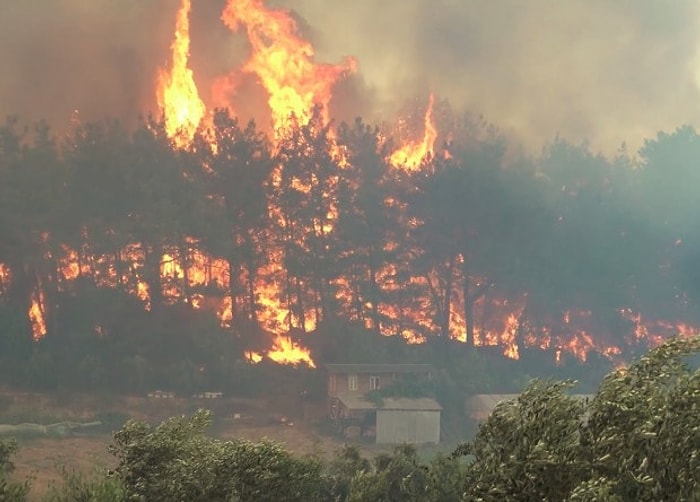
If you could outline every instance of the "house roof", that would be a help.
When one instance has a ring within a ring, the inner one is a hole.
[[[391,363],[387,364],[326,364],[325,367],[328,372],[332,374],[355,374],[378,373],[426,373],[433,370],[432,366],[428,364],[398,364]]]
[[[485,410],[493,410],[499,403],[514,400],[518,398],[520,394],[477,394],[470,397],[467,401],[467,409],[478,411]]]
[[[389,410],[416,411],[438,411],[443,409],[438,402],[430,398],[382,398],[382,406],[377,406],[377,404],[364,398],[363,394],[343,393],[339,393],[337,397],[347,409],[354,411]]]
[[[467,411],[471,413],[474,417],[479,416],[488,416],[496,407],[499,403],[518,399],[520,395],[518,394],[476,394],[467,399],[466,406]],[[594,395],[588,394],[573,394],[570,396],[584,401],[593,399]]]

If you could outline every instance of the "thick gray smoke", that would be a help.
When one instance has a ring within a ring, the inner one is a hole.
[[[0,63],[3,67],[0,82],[0,115],[17,114],[25,121],[45,119],[59,129],[69,121],[76,109],[82,117],[93,119],[108,116],[132,122],[150,101],[157,67],[166,55],[169,36],[167,32],[172,30],[173,9],[164,9],[164,2],[144,2],[136,0],[121,0],[117,2],[105,0],[55,0],[50,2],[10,1],[0,3]]]
[[[338,91],[349,98],[338,106],[344,119],[355,112],[371,120],[386,118],[406,100],[433,91],[456,107],[482,114],[535,149],[558,133],[575,141],[589,140],[594,146],[611,152],[624,140],[634,146],[658,130],[700,122],[699,92],[696,77],[700,68],[700,12],[698,0],[528,0],[332,0],[278,0],[270,4],[293,8],[315,43],[319,60],[336,63],[344,54],[357,57],[361,74]],[[56,0],[0,2],[0,116],[15,112],[28,121],[44,118],[55,124],[68,121],[76,108],[85,119],[115,116],[129,123],[141,112],[155,110],[154,83],[158,67],[166,63],[178,0]],[[224,1],[193,0],[192,29],[192,65],[205,101],[212,79],[238,66],[246,58],[243,34],[231,34],[218,20]]]
[[[298,10],[319,32],[319,50],[330,59],[346,53],[357,56],[366,82],[377,89],[377,94],[389,100],[430,88],[459,108],[464,107],[483,115],[506,131],[512,131],[536,148],[557,133],[576,141],[588,140],[597,147],[612,151],[624,141],[636,146],[645,136],[686,123],[700,123],[700,98],[696,77],[700,69],[700,3],[696,0],[526,0],[357,0],[330,6],[326,0],[287,0],[285,4]]]

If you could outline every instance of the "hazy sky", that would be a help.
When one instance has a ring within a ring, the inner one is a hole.
[[[343,115],[357,113],[373,121],[390,116],[405,99],[423,95],[432,90],[458,108],[484,114],[489,120],[535,148],[558,133],[574,141],[589,140],[595,147],[611,151],[624,140],[634,147],[660,129],[672,129],[684,123],[700,124],[700,95],[696,77],[700,72],[700,0],[280,0],[269,3],[294,9],[315,44],[319,59],[333,63],[350,54],[358,59],[360,73],[344,92]],[[158,66],[166,62],[179,0],[13,0],[0,2],[0,114],[18,113],[24,119],[46,118],[53,123],[67,123],[74,108],[86,119],[116,116],[127,121],[154,107],[154,83]],[[237,67],[246,55],[243,34],[231,34],[219,20],[223,0],[192,0],[192,62],[203,97],[207,99],[212,78]]]

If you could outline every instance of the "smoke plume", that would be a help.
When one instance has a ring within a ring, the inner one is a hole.
[[[268,3],[293,10],[304,33],[313,41],[320,61],[337,62],[346,54],[358,58],[360,73],[340,85],[333,106],[340,120],[360,115],[371,121],[389,118],[406,100],[434,92],[439,99],[448,99],[454,108],[478,113],[535,149],[558,133],[574,141],[588,140],[597,148],[612,152],[623,140],[634,146],[660,129],[671,129],[683,123],[697,123],[700,17],[698,0],[618,0],[521,1],[517,0],[361,0],[329,2],[325,0],[280,0]],[[68,122],[75,109],[87,120],[113,116],[131,124],[141,112],[155,111],[154,83],[158,68],[167,62],[178,2],[174,0],[56,0],[52,2],[0,2],[0,59],[3,69],[0,85],[0,115],[17,114],[24,120],[46,119],[57,127]],[[193,1],[191,22],[192,52],[191,63],[203,98],[207,101],[214,80],[241,65],[247,55],[244,33],[233,34],[219,21],[224,1]],[[239,94],[241,104],[249,101]],[[243,85],[239,93],[252,86]]]

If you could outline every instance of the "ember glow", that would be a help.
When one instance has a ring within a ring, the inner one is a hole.
[[[161,69],[157,85],[157,98],[158,104],[164,115],[166,132],[178,147],[183,147],[189,144],[206,112],[204,102],[200,99],[193,73],[189,66],[189,57],[190,43],[189,28],[190,0],[183,0],[177,14],[175,34],[171,47],[171,63],[169,69]]]

